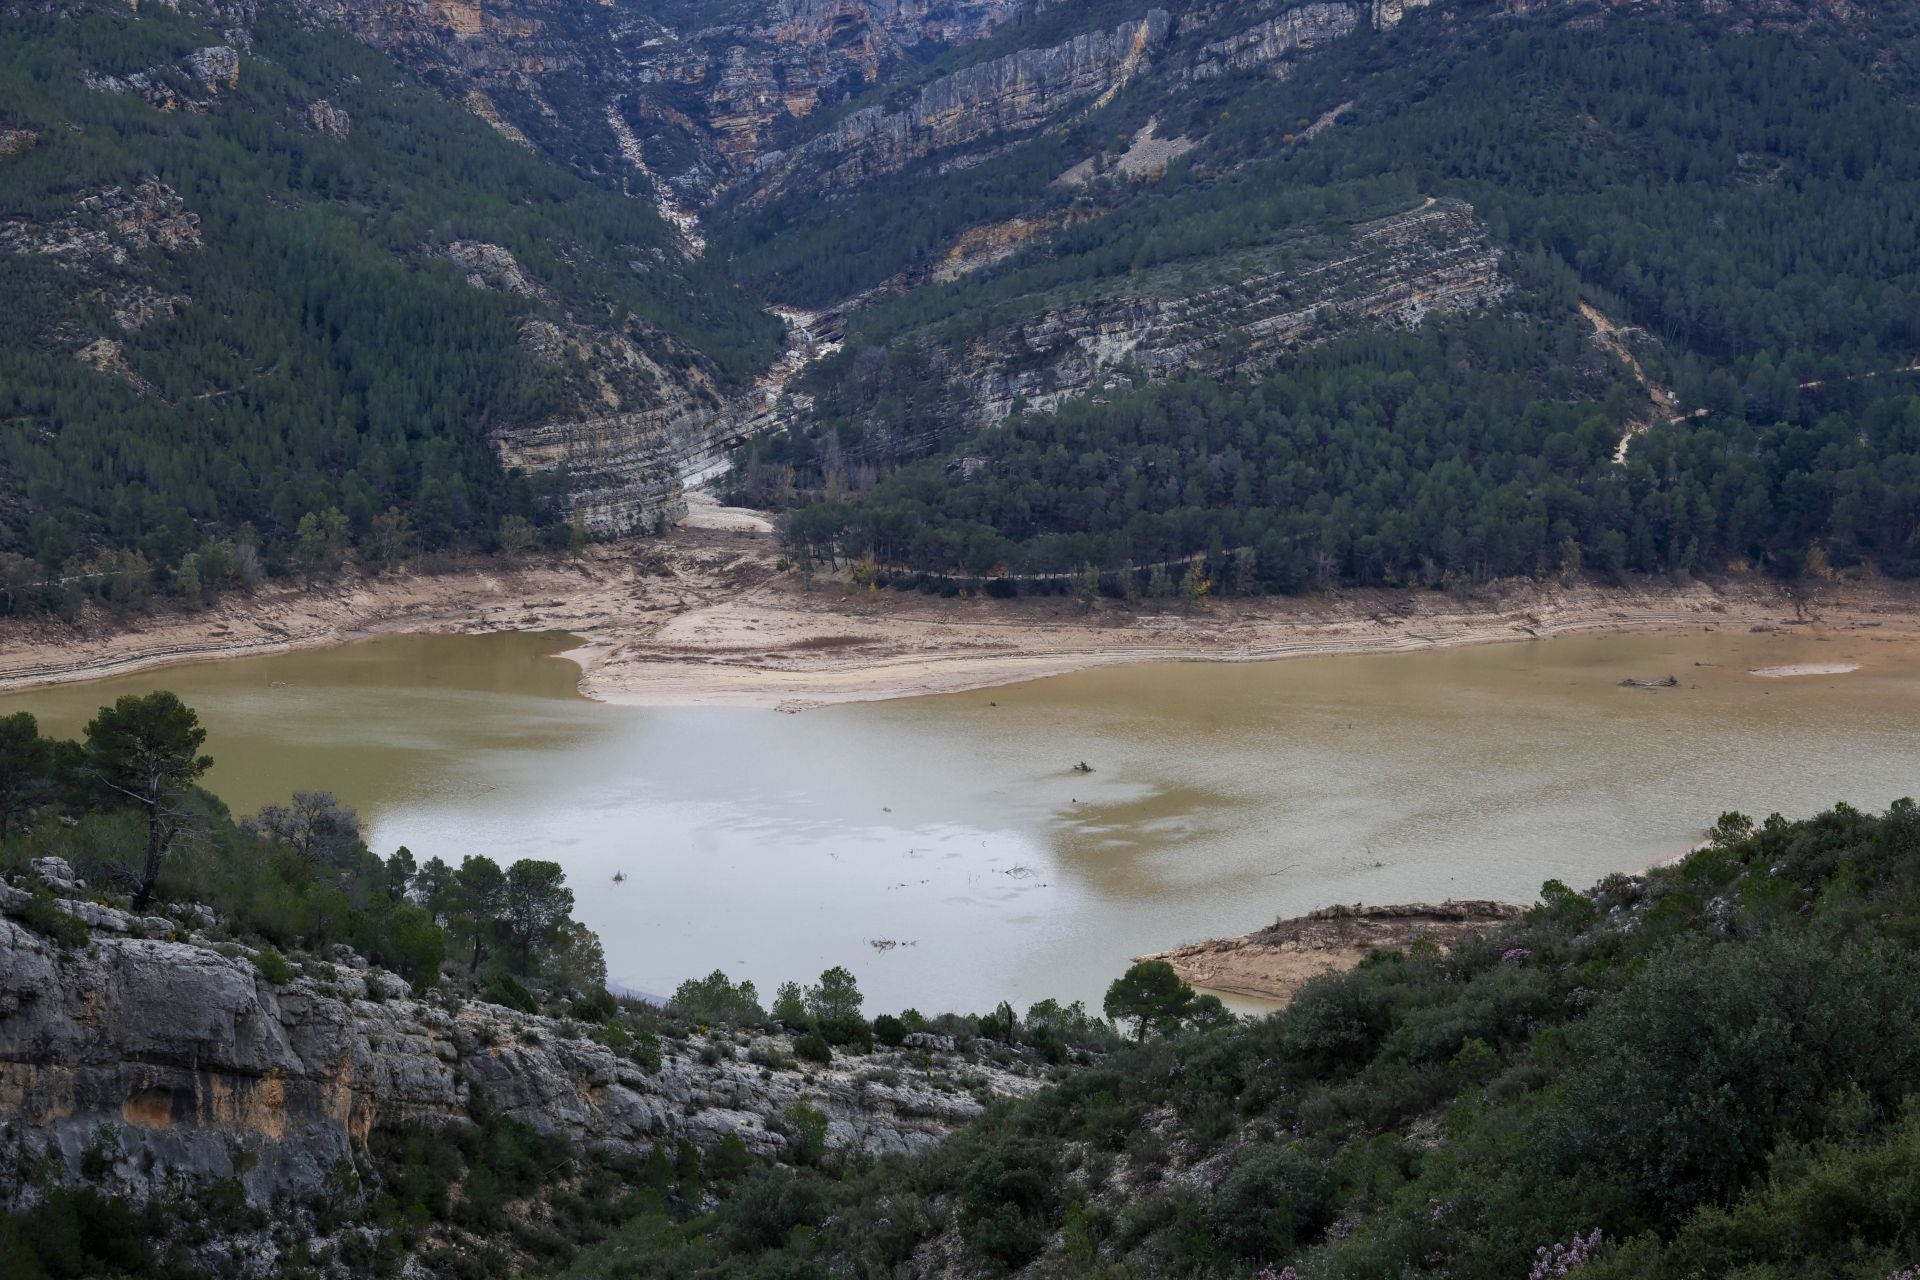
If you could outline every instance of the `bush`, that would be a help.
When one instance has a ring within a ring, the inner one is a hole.
[[[284,985],[292,980],[295,975],[292,966],[281,953],[270,947],[262,947],[254,954],[253,963],[263,978],[274,986]]]
[[[825,1157],[828,1120],[823,1112],[805,1102],[795,1102],[787,1107],[781,1116],[791,1141],[790,1154],[793,1162],[802,1165],[816,1164]]]
[[[816,1177],[798,1174],[788,1169],[775,1167],[756,1172],[742,1180],[728,1205],[721,1234],[729,1246],[744,1251],[761,1251],[785,1244],[794,1228],[816,1223],[824,1216],[826,1204],[824,1186]]]
[[[635,1038],[628,1055],[631,1059],[650,1073],[658,1074],[662,1066],[662,1053],[658,1036],[650,1031],[644,1031]]]
[[[668,1004],[671,1009],[692,1021],[703,1024],[760,1025],[766,1021],[766,1013],[759,1005],[756,987],[750,980],[734,984],[724,972],[716,969],[704,979],[688,979],[680,984]]]
[[[1554,1127],[1551,1144],[1563,1168],[1602,1167],[1640,1193],[1644,1210],[1656,1220],[1675,1221],[1695,1205],[1718,1197],[1760,1171],[1777,1132],[1802,1127],[1835,1092],[1852,1084],[1889,1114],[1920,1071],[1920,965],[1911,954],[1883,948],[1836,947],[1830,939],[1775,935],[1732,949],[1692,938],[1675,947],[1616,999],[1584,1021],[1574,1039],[1564,1116]]]
[[[484,1001],[531,1014],[539,1012],[538,1003],[529,991],[512,976],[503,973],[494,976],[483,991],[481,997]]]
[[[377,898],[372,908],[355,914],[355,925],[350,935],[353,945],[373,962],[405,978],[417,993],[437,984],[446,956],[446,935],[426,910],[410,903],[392,903]]]
[[[89,940],[90,932],[85,922],[78,917],[58,907],[52,894],[44,889],[36,889],[20,917],[22,924],[36,932],[48,937],[64,948],[70,949],[84,945]]]
[[[595,1024],[606,1024],[616,1017],[619,1006],[611,994],[603,989],[599,989],[571,1002],[568,1012],[569,1016],[579,1021]]]
[[[1281,1016],[1281,1051],[1318,1074],[1355,1066],[1368,1059],[1391,1024],[1391,1009],[1385,993],[1364,970],[1350,974],[1318,978],[1308,983]]]
[[[107,1198],[92,1189],[58,1189],[25,1214],[0,1216],[0,1274],[12,1280],[120,1275],[159,1275],[146,1242],[154,1233],[152,1220],[137,1217],[126,1201]]]
[[[1062,1179],[1053,1142],[1032,1138],[1003,1138],[983,1144],[984,1149],[963,1153],[968,1158],[961,1181],[961,1220],[964,1237],[976,1251],[1010,1269],[1025,1265],[1042,1252],[1051,1233],[1050,1213],[1056,1206]]]
[[[873,1037],[879,1044],[891,1048],[900,1046],[904,1041],[907,1031],[904,1023],[897,1016],[882,1013],[874,1018],[871,1025]]]
[[[1332,1181],[1323,1164],[1294,1145],[1281,1146],[1263,1145],[1248,1149],[1222,1183],[1208,1208],[1208,1223],[1220,1248],[1240,1258],[1255,1263],[1285,1258],[1303,1241],[1313,1238],[1331,1219]]]
[[[823,1066],[830,1065],[832,1061],[832,1051],[827,1041],[816,1032],[807,1032],[794,1040],[794,1053],[797,1058]]]
[[[856,1016],[821,1020],[817,1025],[818,1033],[831,1045],[846,1047],[850,1050],[863,1053],[871,1052],[874,1040],[872,1029],[866,1019]]]

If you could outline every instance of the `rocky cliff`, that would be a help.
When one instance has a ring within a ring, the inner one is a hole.
[[[711,1037],[697,1057],[691,1045],[668,1043],[656,1070],[587,1037],[578,1025],[439,994],[415,997],[404,981],[343,953],[333,963],[308,959],[291,978],[275,983],[246,949],[209,941],[211,921],[194,908],[141,918],[79,899],[34,902],[24,889],[0,886],[0,1157],[10,1168],[41,1170],[38,1187],[84,1182],[141,1199],[236,1178],[254,1204],[297,1203],[321,1193],[338,1170],[361,1164],[376,1130],[469,1125],[476,1105],[592,1146],[636,1153],[682,1138],[707,1148],[734,1134],[755,1154],[777,1158],[787,1145],[779,1119],[794,1102],[808,1102],[827,1116],[827,1145],[876,1152],[914,1151],[983,1109],[972,1090],[980,1081],[1015,1094],[1036,1086],[1029,1078],[970,1063],[966,1088],[936,1067],[875,1078],[881,1056],[800,1073],[784,1055],[785,1038]],[[86,921],[84,936],[61,942],[27,925],[50,906]],[[33,1186],[15,1184],[13,1199],[33,1198]],[[927,1043],[937,1061],[952,1044]]]
[[[762,193],[794,187],[850,185],[865,177],[896,171],[930,154],[992,136],[1021,135],[1045,123],[1062,111],[1114,92],[1134,76],[1149,69],[1153,55],[1164,45],[1172,29],[1172,17],[1163,9],[1150,9],[1144,18],[1108,30],[1083,34],[1053,47],[1025,50],[971,67],[927,85],[901,110],[877,106],[859,110],[795,151],[769,155],[760,163],[755,179]]]
[[[1190,66],[1189,73],[1195,79],[1213,79],[1232,71],[1264,67],[1284,69],[1298,53],[1314,48],[1317,44],[1347,35],[1361,25],[1363,14],[1359,5],[1344,3],[1311,3],[1288,9],[1283,13],[1204,44]],[[1376,4],[1372,20],[1377,27],[1382,17]]]
[[[536,0],[486,6],[458,0],[413,4],[389,0],[297,0],[312,18],[350,31],[440,82],[517,136],[542,138],[565,158],[598,171],[618,167],[617,144],[602,136],[600,116],[613,102],[639,130],[651,170],[703,189],[738,165],[751,165],[781,123],[806,116],[823,104],[882,80],[893,68],[910,65],[909,50],[977,39],[1020,10],[1019,0],[769,0],[724,10],[653,10]]]
[[[1346,243],[1324,257],[1256,272],[1228,284],[1182,292],[1177,277],[1160,283],[1160,293],[1146,290],[1046,311],[984,333],[948,355],[951,372],[968,393],[967,414],[981,426],[1003,420],[1019,403],[1038,410],[1115,385],[1115,380],[1157,380],[1189,372],[1250,373],[1270,366],[1288,351],[1367,324],[1418,325],[1429,312],[1474,310],[1494,302],[1510,290],[1495,251],[1469,205],[1455,201],[1428,201],[1417,209],[1354,227]]]

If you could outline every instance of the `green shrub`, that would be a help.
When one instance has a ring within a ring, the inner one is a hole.
[[[704,979],[689,979],[681,983],[669,1002],[669,1008],[691,1021],[702,1024],[759,1025],[766,1021],[766,1013],[759,1005],[756,987],[751,981],[732,982],[724,972],[716,969]]]
[[[531,1014],[539,1012],[539,1004],[531,993],[511,975],[500,973],[493,977],[482,992],[481,998],[490,1003]]]
[[[890,1048],[900,1046],[908,1033],[902,1019],[890,1014],[880,1014],[872,1020],[871,1028],[873,1037],[879,1044]]]
[[[796,1058],[823,1066],[830,1065],[832,1061],[832,1051],[826,1039],[814,1032],[808,1032],[795,1039],[793,1050]]]
[[[962,1232],[969,1245],[984,1256],[1010,1269],[1023,1266],[1039,1255],[1051,1234],[1050,1214],[1057,1204],[1062,1179],[1055,1144],[1048,1140],[1006,1136],[980,1144],[980,1149],[964,1152],[965,1166],[960,1182]]]
[[[1853,1084],[1888,1113],[1920,1074],[1920,964],[1910,953],[1840,946],[1819,937],[1775,935],[1732,949],[1692,938],[1670,950],[1619,997],[1584,1021],[1573,1041],[1574,1063],[1568,1075],[1565,1114],[1549,1131],[1562,1167],[1601,1167],[1641,1192],[1643,1208],[1658,1220],[1675,1221],[1693,1206],[1718,1197],[1761,1170],[1776,1133],[1802,1128],[1838,1090]]]
[[[295,974],[292,966],[281,953],[270,947],[261,947],[256,951],[252,962],[263,978],[273,985],[284,985],[293,980]]]
[[[611,994],[602,988],[572,1001],[568,1010],[569,1016],[580,1021],[595,1024],[606,1024],[618,1014],[619,1006]]]
[[[51,939],[64,948],[71,949],[84,945],[90,939],[90,930],[84,921],[56,905],[56,900],[50,892],[44,889],[36,889],[20,918],[23,925]]]
[[[653,1031],[643,1031],[635,1037],[629,1053],[630,1058],[650,1073],[658,1073],[662,1065],[662,1052],[658,1036]]]
[[[825,1187],[818,1179],[775,1167],[756,1172],[741,1181],[729,1204],[722,1236],[730,1247],[745,1252],[765,1250],[785,1244],[793,1230],[816,1223],[825,1215]]]
[[[808,1165],[819,1163],[825,1157],[828,1122],[826,1115],[811,1105],[803,1102],[794,1102],[783,1111],[782,1119],[791,1140],[790,1156],[794,1163]]]
[[[1326,1167],[1296,1146],[1256,1145],[1243,1153],[1212,1199],[1206,1218],[1220,1249],[1253,1264],[1285,1258],[1302,1242],[1313,1238],[1330,1220],[1332,1184]]]

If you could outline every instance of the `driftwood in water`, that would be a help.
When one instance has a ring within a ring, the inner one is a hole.
[[[1620,681],[1618,687],[1629,688],[1666,688],[1677,687],[1679,682],[1675,676],[1669,675],[1663,679],[1657,680],[1645,680],[1633,678],[1627,678]]]

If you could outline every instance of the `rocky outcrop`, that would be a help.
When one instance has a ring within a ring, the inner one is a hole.
[[[161,283],[165,256],[195,252],[202,247],[199,216],[187,210],[178,194],[164,184],[150,179],[130,189],[113,186],[83,196],[69,214],[47,221],[0,221],[0,253],[41,255],[73,273],[77,293],[103,302],[122,331],[133,332],[156,317],[175,314],[189,302],[184,295],[167,290]],[[62,334],[82,346],[99,335]]]
[[[338,139],[346,139],[351,134],[351,118],[349,114],[325,99],[317,99],[307,105],[305,116],[308,125],[318,134]]]
[[[465,240],[452,242],[444,251],[445,256],[462,270],[469,285],[478,289],[512,293],[531,297],[540,296],[543,292],[523,270],[510,251],[499,245]]]
[[[0,221],[0,251],[42,254],[74,268],[126,266],[131,258],[155,248],[169,253],[200,249],[199,215],[189,212],[175,191],[156,180],[147,180],[130,189],[112,185],[81,198],[70,214],[50,222]]]
[[[24,154],[34,149],[38,140],[37,135],[33,130],[14,128],[0,128],[0,158],[4,158]]]
[[[1276,74],[1287,74],[1295,54],[1350,33],[1360,26],[1363,12],[1357,3],[1311,3],[1298,7],[1222,39],[1205,43],[1189,71],[1193,79],[1213,79],[1231,72],[1267,66]]]
[[[1409,10],[1428,7],[1434,0],[1371,0],[1370,13],[1371,24],[1375,30],[1387,30],[1399,24]]]
[[[656,16],[626,6],[573,4],[566,0],[517,0],[480,6],[468,0],[296,0],[311,19],[342,28],[444,84],[502,132],[519,140],[535,138],[577,164],[597,169],[616,157],[581,149],[599,121],[573,112],[624,97],[635,120],[649,123],[646,166],[664,175],[689,178],[707,194],[716,184],[706,166],[724,171],[753,164],[783,122],[809,115],[822,104],[883,80],[893,68],[914,65],[907,51],[925,43],[949,44],[981,37],[1021,10],[1023,0],[774,0],[710,25],[673,28]],[[537,102],[557,114],[539,122],[524,108]],[[571,90],[581,82],[593,88],[584,96]],[[567,90],[541,94],[547,83]]]
[[[82,81],[89,88],[98,92],[139,94],[156,110],[202,112],[207,111],[221,91],[238,88],[240,72],[239,52],[232,45],[202,47],[187,55],[178,66],[163,66],[121,76],[82,72]],[[189,86],[183,90],[178,83],[184,79]]]
[[[101,337],[81,348],[74,354],[80,362],[97,371],[114,377],[144,396],[153,390],[152,385],[134,371],[127,361],[121,343],[111,338]]]
[[[1112,297],[1043,313],[983,334],[949,357],[952,371],[971,396],[966,412],[981,426],[1002,420],[1019,404],[1043,410],[1112,385],[1121,368],[1151,380],[1195,372],[1258,372],[1288,351],[1367,323],[1415,326],[1430,312],[1468,310],[1487,305],[1510,290],[1495,251],[1469,206],[1457,201],[1432,201],[1415,210],[1355,227],[1342,250],[1310,265],[1279,267],[1200,292]]]
[[[493,1110],[591,1145],[644,1154],[655,1142],[685,1139],[710,1147],[732,1133],[759,1155],[778,1156],[787,1141],[775,1128],[788,1105],[805,1100],[828,1116],[828,1145],[877,1152],[912,1152],[981,1111],[980,1103],[956,1084],[882,1082],[841,1061],[804,1076],[763,1051],[764,1068],[747,1061],[752,1050],[785,1046],[779,1037],[749,1047],[727,1042],[703,1062],[671,1047],[655,1071],[586,1037],[571,1024],[435,994],[417,999],[402,980],[381,971],[308,961],[299,975],[276,986],[240,947],[215,948],[198,939],[198,920],[135,916],[87,902],[63,901],[58,906],[89,918],[89,940],[65,947],[20,922],[30,896],[19,888],[0,888],[0,1160],[140,1198],[235,1177],[256,1204],[309,1198],[382,1127],[465,1125],[477,1094]],[[1030,1080],[972,1067],[1006,1091],[1026,1091]]]
[[[239,88],[240,62],[237,50],[229,46],[213,46],[194,51],[185,58],[185,65],[199,83],[209,91],[216,92],[222,88],[230,90]]]
[[[697,447],[694,443],[712,412],[707,406],[683,403],[648,410],[562,420],[505,430],[496,435],[495,443],[503,468],[534,474],[564,471],[569,476],[563,514],[578,523],[590,537],[607,538],[652,531],[662,522],[675,523],[687,513],[681,479],[683,460]]]
[[[929,154],[991,136],[1024,134],[1046,123],[1064,109],[1099,99],[1144,70],[1171,34],[1172,19],[1166,10],[1152,9],[1143,19],[1106,31],[1083,34],[1055,47],[1022,51],[964,69],[924,87],[905,108],[868,107],[853,114],[792,152],[771,154],[762,160],[755,178],[762,194],[788,188],[845,185],[876,174],[895,171]]]
[[[1444,949],[1522,917],[1525,908],[1513,904],[1483,900],[1450,901],[1440,904],[1405,904],[1376,907],[1357,905],[1324,908],[1241,937],[1208,941],[1135,958],[1139,960],[1165,960],[1183,980],[1197,987],[1260,999],[1287,1001],[1315,977],[1352,968],[1374,950],[1400,950],[1422,940]]]

